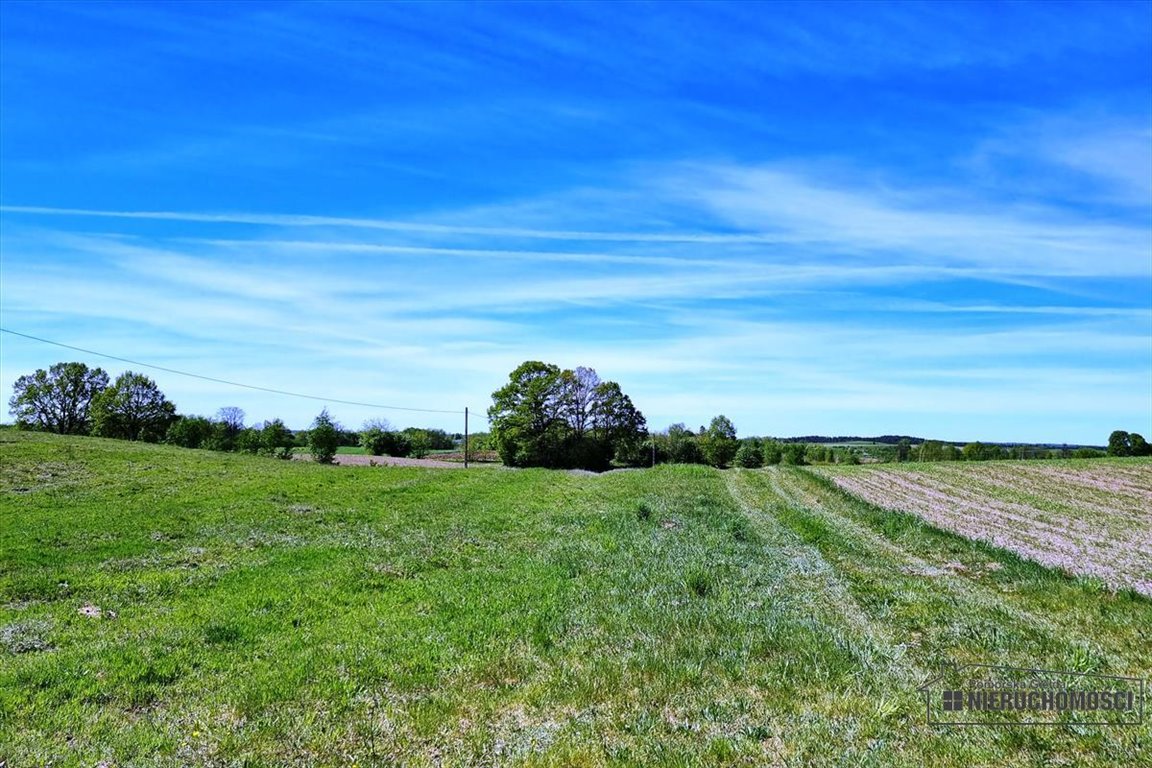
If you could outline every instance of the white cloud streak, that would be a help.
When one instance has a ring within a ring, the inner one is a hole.
[[[4,228],[3,321],[78,333],[83,346],[257,384],[331,393],[341,399],[437,408],[462,403],[480,407],[513,367],[525,359],[593,365],[632,394],[658,427],[672,421],[703,422],[720,409],[738,416],[745,431],[788,432],[769,420],[786,411],[800,432],[802,419],[851,419],[854,412],[986,416],[1008,412],[1041,415],[1074,408],[1080,414],[1147,413],[1152,309],[1107,299],[1073,306],[1050,301],[1052,292],[1076,292],[1080,278],[1149,278],[1148,234],[1136,226],[1031,210],[967,211],[936,204],[926,192],[874,193],[771,167],[676,166],[613,198],[631,205],[614,212],[617,220],[647,220],[644,206],[672,207],[720,232],[676,230],[612,231],[549,226],[575,219],[591,193],[549,198],[529,206],[542,226],[479,226],[474,221],[514,222],[520,208],[461,211],[433,222],[281,214],[124,211],[2,206],[4,217],[22,225],[28,217],[63,221],[65,229]],[[898,299],[903,287],[953,283],[1027,285],[1047,298],[1038,304],[974,293],[947,301]],[[224,403],[219,387],[179,384],[187,411],[210,412]],[[259,419],[282,415],[303,427],[309,409],[247,398],[242,405]],[[76,232],[70,219],[124,222],[109,233]],[[164,222],[163,236],[135,226],[132,222]],[[247,239],[221,225],[258,227]],[[534,239],[556,242],[550,250],[531,246]],[[378,413],[345,414],[352,424]],[[102,339],[131,348],[108,350]],[[984,429],[980,437],[1011,439]]]
[[[686,206],[697,212],[693,219],[715,221],[714,231],[599,231],[550,227],[480,226],[469,223],[237,212],[230,213],[96,210],[5,205],[0,212],[25,215],[117,219],[212,225],[235,224],[289,229],[318,228],[348,232],[363,231],[436,238],[500,241],[500,247],[461,247],[443,243],[381,243],[346,237],[343,242],[312,242],[286,239],[253,243],[261,247],[300,251],[393,254],[674,267],[731,267],[740,262],[807,264],[814,257],[843,270],[847,259],[868,267],[919,267],[983,270],[992,280],[1004,275],[1076,277],[1152,277],[1152,232],[1141,224],[1068,217],[1067,212],[1030,208],[967,211],[924,194],[857,189],[818,183],[800,174],[773,167],[682,166],[669,172],[644,174],[646,180],[625,197],[635,205]],[[616,251],[636,246],[710,248],[709,258],[676,259],[665,254],[622,252],[556,252],[522,247],[521,240],[611,243]],[[566,217],[563,197],[553,201],[553,218]],[[214,238],[219,245],[239,246],[243,243]],[[499,218],[487,209],[485,219]],[[480,213],[462,213],[465,220]]]
[[[376,219],[286,214],[173,212],[169,211],[119,211],[31,206],[2,205],[0,212],[58,216],[109,218],[221,224],[243,224],[285,227],[333,227],[442,235],[461,235],[491,237],[556,240],[664,243],[766,243],[779,242],[779,238],[760,234],[657,233],[613,232],[598,232],[558,229],[554,230],[468,226]]]

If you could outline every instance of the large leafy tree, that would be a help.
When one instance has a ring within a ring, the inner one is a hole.
[[[143,374],[127,371],[119,376],[112,385],[100,392],[93,400],[91,408],[93,435],[123,439],[156,442],[163,438],[176,417],[176,408],[164,395],[153,380]]]
[[[594,444],[602,447],[605,466],[608,459],[614,457],[623,463],[636,464],[643,462],[642,447],[647,431],[646,421],[643,415],[634,405],[629,396],[623,393],[617,382],[601,382],[593,388],[591,435]]]
[[[89,369],[83,362],[68,362],[54,364],[47,370],[39,369],[32,374],[19,377],[14,385],[14,393],[9,402],[9,408],[19,427],[55,432],[61,434],[87,434],[91,427],[90,411],[93,398],[108,386],[109,375],[100,368]]]
[[[646,424],[643,416],[615,382],[603,382],[593,369],[580,367],[574,370],[562,370],[557,366],[537,361],[527,361],[510,373],[508,384],[493,393],[493,404],[488,413],[492,428],[492,439],[501,458],[507,465],[606,469],[614,456],[630,458],[636,455],[646,433]]]
[[[517,367],[509,376],[509,383],[492,394],[493,404],[488,411],[494,443],[502,461],[509,466],[562,466],[563,441],[568,428],[563,413],[561,370],[557,366],[537,361],[528,361]]]
[[[1121,430],[1114,430],[1109,437],[1107,451],[1108,455],[1113,456],[1127,456],[1131,454],[1131,436],[1127,431]]]
[[[1111,456],[1145,456],[1152,455],[1152,447],[1141,434],[1128,432],[1123,430],[1115,430],[1110,434],[1106,453]]]

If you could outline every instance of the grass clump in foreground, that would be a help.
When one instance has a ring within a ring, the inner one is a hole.
[[[886,525],[869,507],[797,470],[722,472],[702,467],[669,467],[596,476],[540,471],[442,471],[412,468],[336,468],[119,442],[0,432],[0,760],[13,765],[451,765],[455,766],[966,765],[993,762],[1111,764],[1146,752],[1148,727],[934,730],[926,726],[917,687],[938,660],[1083,664],[1104,672],[1146,676],[1152,652],[1140,628],[1152,625],[1148,600],[1119,597],[921,524]],[[925,576],[924,564],[964,557],[1004,563],[986,576]]]

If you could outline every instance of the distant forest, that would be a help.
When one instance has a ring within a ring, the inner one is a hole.
[[[847,443],[854,442],[896,445],[904,441],[912,445],[918,445],[929,442],[933,442],[960,447],[965,445],[970,441],[958,441],[936,440],[921,437],[904,435],[884,435],[871,437],[853,436],[833,436],[808,435],[784,438],[775,438],[781,443],[801,443],[824,444]],[[1022,446],[1056,449],[1068,448],[1066,449],[1089,448],[1104,450],[1105,445],[1092,445],[1061,443],[990,442],[984,444],[1008,448]]]

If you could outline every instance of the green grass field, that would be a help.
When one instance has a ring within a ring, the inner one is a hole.
[[[1152,602],[1130,591],[1113,592],[851,497],[819,474],[792,467],[740,472],[681,466],[593,475],[560,472],[336,467],[146,445],[0,431],[0,764],[14,766],[796,766],[1147,765],[1152,742],[1150,725],[930,728],[918,687],[940,662],[979,662],[1150,677]]]

